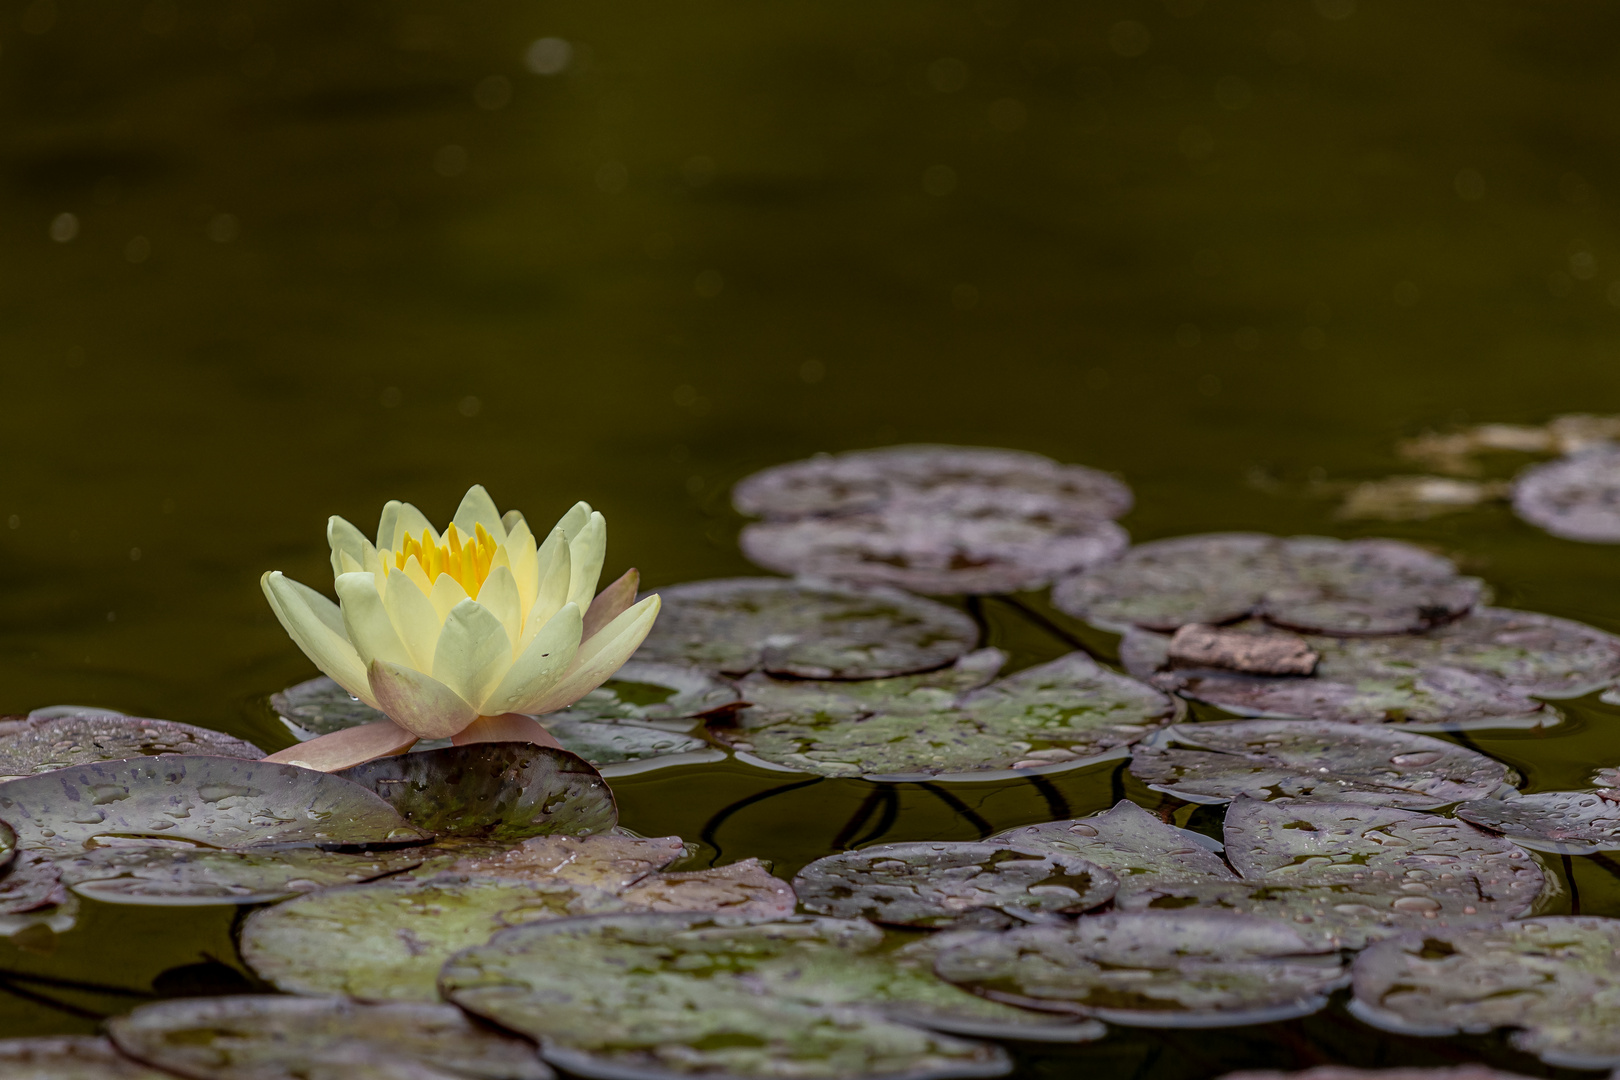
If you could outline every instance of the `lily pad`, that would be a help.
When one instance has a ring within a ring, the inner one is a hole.
[[[1150,684],[1245,715],[1325,720],[1346,723],[1391,723],[1421,731],[1550,726],[1561,718],[1535,698],[1579,697],[1607,685],[1620,674],[1620,639],[1580,623],[1527,612],[1482,607],[1457,622],[1424,635],[1395,635],[1351,639],[1312,635],[1304,639],[1319,658],[1313,676],[1268,678],[1212,669],[1173,669],[1165,635],[1139,630],[1128,631],[1121,644],[1121,659],[1129,672]],[[1232,632],[1259,631],[1256,623],[1244,623]]]
[[[679,730],[686,730],[692,720],[736,707],[742,698],[733,685],[703,670],[688,666],[633,659],[622,666],[614,677],[567,708],[543,718],[549,728],[561,721],[638,722],[648,723],[677,722]]]
[[[575,754],[597,768],[602,777],[618,777],[670,766],[702,764],[723,760],[727,755],[701,738],[647,725],[621,722],[610,723],[565,719],[548,722],[548,730],[567,751]]]
[[[747,705],[734,716],[714,722],[719,731],[732,726],[754,729],[796,720],[823,722],[855,720],[878,713],[902,715],[926,715],[950,708],[960,694],[989,684],[1009,657],[1001,649],[987,648],[965,653],[950,666],[919,674],[851,681],[778,679],[756,671],[736,683]]]
[[[1508,1041],[1517,1049],[1535,1055],[1549,1065],[1577,1069],[1609,1068],[1620,1063],[1620,973],[1614,959],[1620,948],[1620,920],[1589,917],[1540,917],[1485,926],[1416,933],[1379,943],[1357,957],[1353,970],[1353,1014],[1371,1026],[1405,1035],[1441,1036],[1464,1032],[1478,1034],[1501,1028],[1513,1029]]]
[[[1531,467],[1519,475],[1514,484],[1513,505],[1519,517],[1557,537],[1592,543],[1620,543],[1620,446],[1599,446],[1556,461]]]
[[[786,882],[773,876],[758,859],[750,858],[726,866],[696,871],[651,874],[620,893],[621,898],[633,909],[655,912],[709,912],[725,916],[747,918],[778,918],[792,915],[797,904],[796,891]]]
[[[0,1073],[12,1080],[174,1080],[173,1074],[133,1060],[118,1052],[109,1040],[94,1036],[52,1036],[33,1038],[0,1039]]]
[[[174,839],[226,850],[283,845],[334,847],[420,843],[431,836],[411,825],[375,794],[342,778],[291,766],[221,757],[163,756],[94,763],[16,779],[0,785],[0,816],[16,831],[21,849],[75,853],[106,837]]]
[[[1065,579],[1054,588],[1051,600],[1060,610],[1104,629],[1123,632],[1132,626],[1168,632],[1188,623],[1221,624],[1252,616],[1285,628],[1338,635],[1394,634],[1427,630],[1456,618],[1484,600],[1485,588],[1479,580],[1460,576],[1451,561],[1400,541],[1373,539],[1345,541],[1319,537],[1284,538],[1250,533],[1214,533],[1174,538],[1135,546],[1116,562]]]
[[[333,680],[324,675],[272,694],[270,704],[285,725],[302,741],[349,728],[386,720],[386,715],[353,697]]]
[[[690,583],[658,590],[664,601],[659,620],[638,652],[643,660],[685,664],[737,677],[755,670],[802,678],[868,679],[926,671],[945,666],[974,647],[980,634],[976,623],[960,610],[897,591],[772,578],[733,578]]]
[[[427,849],[412,849],[356,854],[301,848],[260,851],[225,851],[189,846],[168,847],[146,844],[97,848],[56,859],[63,882],[81,896],[109,903],[173,906],[269,903],[328,887],[364,882],[420,866]]]
[[[1620,850],[1620,807],[1607,792],[1550,791],[1470,801],[1456,808],[1456,815],[1485,829],[1502,834],[1522,847],[1566,855],[1588,855],[1603,851]]]
[[[1241,796],[1253,798],[1314,798],[1425,810],[1490,795],[1518,778],[1504,765],[1478,752],[1435,738],[1385,727],[1285,720],[1254,720],[1176,725],[1155,732],[1133,748],[1131,773],[1150,787],[1193,803],[1222,803]]]
[[[457,950],[485,942],[496,932],[525,922],[622,909],[625,904],[608,892],[562,881],[536,882],[461,875],[443,875],[423,881],[391,881],[326,889],[255,912],[242,927],[240,947],[243,959],[259,976],[285,992],[307,995],[342,995],[370,1001],[402,1000],[435,1001],[439,966]]]
[[[618,821],[612,793],[594,768],[575,754],[531,743],[476,743],[380,759],[344,771],[340,776],[382,797],[416,827],[445,836],[475,838],[507,843],[545,834],[585,835],[609,831]]]
[[[256,759],[264,757],[264,751],[248,742],[209,729],[168,721],[124,716],[120,714],[90,710],[42,710],[22,720],[0,721],[0,782],[77,765],[149,755],[179,754]]]
[[[844,918],[864,917],[881,923],[935,928],[948,925],[986,908],[1031,921],[1089,910],[1111,899],[1119,883],[1114,875],[1098,865],[1073,856],[989,843],[945,842],[912,842],[881,845],[825,857],[806,866],[794,880],[794,888],[807,910]]]
[[[561,881],[617,893],[685,856],[686,844],[677,836],[652,839],[604,834],[582,836],[552,835],[535,837],[492,854],[478,854],[462,857],[449,868],[455,873],[545,882]]]
[[[437,1075],[483,1080],[550,1080],[553,1072],[538,1060],[532,1044],[473,1023],[455,1006],[412,1002],[366,1004],[335,998],[246,995],[166,1001],[145,1005],[109,1021],[107,1030],[118,1047],[130,1056],[186,1076],[218,1080],[352,1076],[354,1066],[427,1066]],[[414,1075],[402,1069],[400,1077]]]
[[[42,852],[23,852],[0,876],[0,918],[33,914],[54,909],[69,903],[69,897],[58,864]]]
[[[754,708],[743,713],[743,728],[712,728],[714,735],[740,752],[738,757],[776,767],[838,777],[860,776],[877,781],[988,780],[1071,769],[1124,754],[1127,747],[1178,713],[1173,697],[1101,667],[1084,654],[1074,653],[953,697],[944,684],[906,684],[894,679],[887,691],[848,684],[802,684],[765,695],[764,716],[754,717]]]
[[[467,1010],[540,1040],[544,1058],[570,1072],[589,1077],[669,1077],[697,1074],[811,1080],[864,1077],[988,1076],[1005,1074],[1011,1066],[999,1048],[931,1033],[888,1020],[875,1010],[840,1007],[848,996],[872,989],[878,1006],[916,995],[916,979],[892,978],[892,988],[841,985],[814,966],[818,961],[839,974],[840,960],[858,960],[881,936],[868,924],[811,919],[755,924],[683,914],[648,914],[559,921],[551,927],[523,926],[451,959],[440,978],[444,995]],[[942,991],[926,994],[931,1003],[947,996]]]
[[[1115,875],[1126,890],[1143,881],[1161,882],[1183,880],[1236,880],[1236,875],[1216,853],[1222,849],[1220,842],[1193,831],[1173,827],[1129,800],[1121,800],[1112,808],[1084,819],[1047,822],[1009,830],[992,836],[988,842],[1006,844],[1016,848],[1053,852],[1078,857],[1107,869]]]
[[[940,945],[935,969],[941,976],[991,998],[1025,1006],[1068,1011],[1124,1025],[1156,1027],[1215,1027],[1265,1023],[1308,1015],[1323,1008],[1331,991],[1348,981],[1336,951],[1306,939],[1285,921],[1229,913],[1190,910],[1142,914],[1117,913],[1089,917],[1068,925],[1032,926],[999,933],[962,933]]]

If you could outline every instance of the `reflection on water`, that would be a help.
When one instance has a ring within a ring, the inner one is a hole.
[[[1394,440],[1468,421],[1539,423],[1560,412],[1620,412],[1612,352],[1620,331],[1620,181],[1607,146],[1618,14],[1610,8],[1235,0],[1069,5],[1029,0],[889,4],[369,5],[21,0],[0,5],[0,338],[5,372],[0,485],[0,711],[71,701],[214,725],[259,741],[287,741],[259,702],[312,672],[270,616],[256,583],[263,569],[321,581],[326,514],[366,517],[394,496],[443,519],[472,481],[545,521],[586,497],[613,522],[608,577],[636,564],[650,585],[745,571],[725,493],[747,471],[816,451],[915,440],[1015,446],[1120,472],[1139,496],[1124,524],[1140,539],[1215,528],[1396,535],[1442,546],[1495,586],[1499,601],[1620,628],[1617,549],[1560,542],[1514,520],[1501,504],[1397,523],[1334,517],[1344,484],[1409,470]],[[970,814],[918,786],[877,798],[863,782],[819,781],[716,815],[785,782],[740,765],[625,780],[626,822],[647,833],[701,836],[726,859],[761,854],[786,872],[840,842],[963,837],[1049,816],[1051,796],[1025,784],[952,787]],[[1,1029],[82,1030],[162,969],[229,958],[228,916],[208,916],[209,945],[177,937],[162,912],[89,906],[81,932],[30,948],[0,944],[0,969],[118,985],[98,995],[6,981]],[[1332,1011],[1276,1032],[1116,1037],[1029,1063],[1030,1075],[1067,1072],[1069,1054],[1108,1075],[1203,1076],[1227,1064],[1423,1058]],[[1617,760],[1613,709],[1581,700],[1560,729],[1477,739],[1543,789],[1580,784],[1592,762]],[[992,638],[1023,666],[1067,651],[1062,640],[991,602]],[[1078,815],[1142,790],[1107,767],[1063,779],[1057,795]],[[1576,862],[1583,910],[1620,910],[1620,894],[1602,866]]]

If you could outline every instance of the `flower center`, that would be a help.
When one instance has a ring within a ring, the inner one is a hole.
[[[448,528],[441,544],[435,544],[429,532],[425,529],[420,539],[407,534],[402,549],[395,553],[396,568],[403,569],[410,558],[415,556],[430,582],[436,581],[440,574],[447,574],[459,583],[469,596],[476,598],[491,569],[499,545],[480,524],[475,524],[475,535],[464,541],[452,523]]]

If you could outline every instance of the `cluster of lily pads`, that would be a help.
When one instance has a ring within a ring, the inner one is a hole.
[[[189,725],[63,707],[0,723],[0,935],[63,934],[81,903],[245,906],[237,944],[262,993],[156,1002],[109,1021],[103,1037],[0,1040],[0,1068],[31,1077],[545,1079],[553,1067],[585,1077],[963,1077],[1004,1075],[1014,1066],[1001,1042],[1086,1043],[1122,1027],[1227,1027],[1307,1016],[1348,992],[1352,1014],[1383,1030],[1420,1035],[1513,1028],[1513,1045],[1555,1066],[1620,1066],[1620,919],[1539,916],[1558,886],[1535,852],[1577,855],[1620,849],[1620,770],[1599,770],[1590,791],[1522,794],[1512,769],[1443,733],[1559,725],[1557,702],[1620,685],[1620,638],[1572,621],[1489,606],[1489,588],[1438,555],[1396,541],[1216,534],[1130,545],[1115,519],[1131,506],[1129,489],[1105,473],[1006,451],[906,446],[767,469],[736,488],[746,554],[792,576],[699,581],[658,589],[663,613],[635,658],[597,691],[539,721],[561,745],[432,742],[331,775],[275,762],[245,741]],[[824,856],[786,882],[756,859],[703,868],[681,837],[646,838],[621,829],[609,780],[655,768],[711,766],[728,758],[771,770],[881,783],[1021,781],[1116,761],[1165,802],[1159,814],[1126,800],[1099,814],[1033,824],[963,842],[891,842]],[[980,595],[1049,587],[1057,611],[1120,638],[1121,671],[1083,649],[1008,674],[1008,654],[986,646],[977,611],[921,595]],[[299,741],[382,721],[382,715],[323,677],[275,694],[272,708]],[[1218,837],[1172,825],[1169,814],[1183,804],[1226,805]],[[1193,723],[1189,702],[1238,716]]]

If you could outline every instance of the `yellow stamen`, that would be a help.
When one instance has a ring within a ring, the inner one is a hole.
[[[453,523],[447,528],[443,543],[434,543],[430,531],[424,530],[420,538],[406,535],[400,550],[394,553],[394,568],[403,570],[408,560],[415,556],[430,582],[436,580],[440,574],[447,574],[459,583],[469,596],[476,597],[493,564],[498,545],[494,538],[480,525],[475,525],[474,537],[463,538]]]

